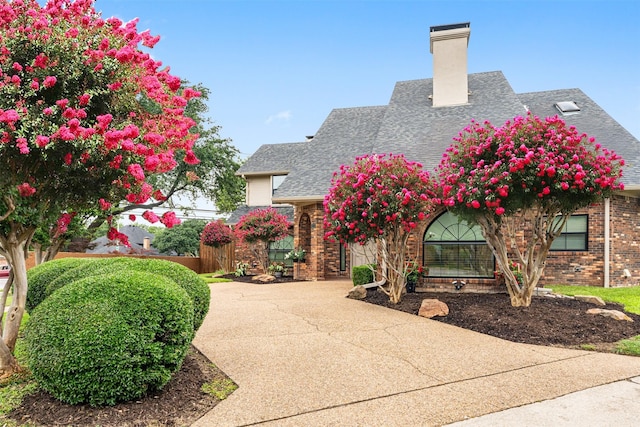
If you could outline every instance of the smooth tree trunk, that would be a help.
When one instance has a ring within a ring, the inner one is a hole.
[[[499,269],[504,276],[507,290],[513,307],[527,307],[531,305],[533,293],[544,271],[547,256],[554,239],[559,236],[570,214],[566,212],[560,215],[558,211],[542,207],[534,207],[511,218],[506,218],[497,223],[492,216],[477,217],[478,223],[491,250],[496,259]],[[509,256],[509,246],[516,257],[521,270],[522,280],[519,282],[511,268],[511,262]],[[519,245],[519,237],[527,222],[532,225],[531,234],[523,245]]]
[[[3,249],[13,273],[13,293],[12,302],[6,314],[6,320],[3,326],[2,335],[2,340],[0,340],[0,376],[4,376],[9,375],[19,369],[17,362],[13,354],[18,336],[20,326],[25,311],[27,291],[28,286],[27,281],[25,252],[25,246],[33,234],[33,230],[22,230],[19,232],[12,228],[10,232],[0,238],[0,243]]]

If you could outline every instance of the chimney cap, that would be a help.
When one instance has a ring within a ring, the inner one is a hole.
[[[466,28],[470,28],[470,22],[465,22],[463,23],[450,24],[446,25],[432,26],[430,28],[430,32],[442,31],[455,29]]]

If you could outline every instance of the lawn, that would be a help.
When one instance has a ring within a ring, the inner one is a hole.
[[[570,286],[554,285],[549,287],[556,293],[573,296],[578,295],[588,295],[597,296],[601,298],[606,302],[618,303],[623,305],[626,311],[640,315],[640,287],[631,287],[609,288],[581,286]]]
[[[573,286],[567,286],[555,285],[550,287],[556,293],[573,296],[578,295],[589,295],[601,297],[605,302],[611,302],[623,305],[625,310],[632,313],[640,314],[640,287],[601,288],[599,287]],[[616,345],[616,351],[621,354],[636,356],[640,356],[640,335],[636,337],[618,342]]]

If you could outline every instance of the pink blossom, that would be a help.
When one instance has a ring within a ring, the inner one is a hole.
[[[505,211],[506,210],[502,207],[497,207],[495,211],[496,214],[499,215],[503,215]]]
[[[172,228],[172,227],[181,223],[180,219],[177,218],[174,212],[166,212],[162,215],[161,222],[168,228]]]
[[[149,210],[146,210],[142,215],[143,218],[149,222],[153,224],[159,221],[159,219],[155,213]]]
[[[111,209],[112,205],[111,203],[107,201],[103,198],[100,198],[99,201],[100,209],[104,211]]]
[[[30,151],[26,138],[16,138],[16,146],[19,148],[20,154],[29,154]]]
[[[37,135],[36,138],[36,145],[41,148],[45,147],[49,142],[50,140],[50,138],[46,136],[41,135]]]
[[[145,175],[142,166],[138,164],[132,164],[128,166],[127,170],[131,176],[133,176],[136,180],[141,181],[145,180]]]
[[[36,193],[36,189],[31,186],[30,184],[25,182],[25,183],[18,185],[17,188],[20,195],[20,196],[24,197],[28,197]]]
[[[64,161],[66,165],[70,165],[72,163],[72,159],[73,157],[71,153],[67,153],[64,158]]]
[[[50,88],[54,86],[57,82],[57,78],[54,76],[46,76],[43,82],[44,87],[46,88]]]

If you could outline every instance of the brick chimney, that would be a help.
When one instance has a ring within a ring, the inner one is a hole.
[[[467,55],[467,48],[470,35],[470,22],[457,24],[434,26],[430,27],[430,51],[433,55],[433,90],[432,103],[433,107],[437,107],[459,105],[468,103]]]

